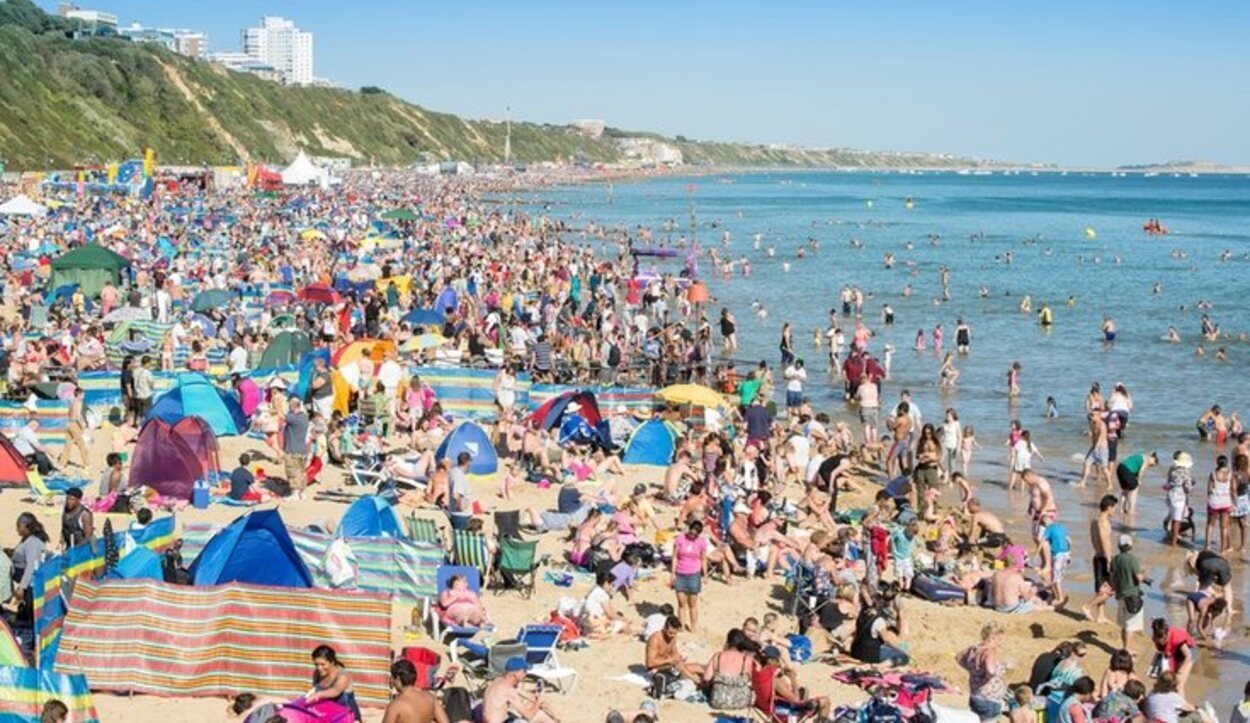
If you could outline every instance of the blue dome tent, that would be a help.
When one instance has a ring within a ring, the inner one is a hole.
[[[313,577],[299,556],[277,510],[257,510],[243,515],[211,538],[189,569],[193,584],[199,586],[207,586],[238,582],[281,587],[313,588]]]
[[[171,425],[188,416],[199,416],[207,422],[215,435],[220,436],[238,435],[248,429],[248,421],[238,401],[232,393],[216,387],[204,375],[192,373],[179,374],[174,387],[156,397],[144,421],[155,418],[160,419]]]
[[[364,537],[368,538],[387,537],[402,539],[406,537],[401,521],[395,512],[391,504],[381,497],[371,495],[359,499],[346,509],[340,519],[337,533],[338,537]]]
[[[644,423],[634,430],[625,448],[622,463],[660,466],[666,466],[671,463],[675,450],[675,437],[671,428],[663,421],[654,419]]]
[[[495,448],[489,436],[483,428],[473,422],[464,422],[450,432],[436,451],[436,460],[451,459],[453,466],[460,452],[469,452],[473,457],[468,471],[471,477],[491,477],[499,472],[499,462]]]

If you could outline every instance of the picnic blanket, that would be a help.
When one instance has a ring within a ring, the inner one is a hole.
[[[177,586],[150,580],[110,580],[101,582],[80,580],[64,624],[56,665],[60,671],[87,675],[93,689],[170,696],[224,696],[243,691],[276,698],[294,698],[308,692],[312,668],[310,653],[318,643],[330,643],[351,671],[357,698],[364,705],[384,706],[388,701],[391,605],[388,598],[368,593],[267,587],[236,584],[208,587]]]

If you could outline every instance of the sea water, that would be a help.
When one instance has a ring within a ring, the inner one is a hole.
[[[1007,424],[1019,418],[1045,456],[1039,470],[1052,481],[1075,546],[1068,587],[1079,603],[1091,592],[1086,524],[1101,493],[1093,482],[1086,490],[1069,489],[1087,445],[1084,397],[1095,380],[1109,396],[1113,383],[1126,383],[1135,405],[1120,454],[1157,450],[1165,468],[1173,450],[1187,449],[1195,458],[1197,524],[1204,525],[1205,481],[1216,451],[1198,442],[1193,423],[1211,404],[1250,415],[1250,344],[1237,336],[1250,330],[1250,176],[1025,172],[1008,174],[808,172],[726,174],[547,189],[540,194],[546,208],[526,208],[584,227],[589,223],[631,230],[649,227],[657,244],[698,237],[700,274],[715,297],[707,312],[714,329],[722,305],[738,318],[739,365],[767,360],[781,388],[778,346],[782,322],[793,324],[795,349],[810,370],[806,392],[817,410],[851,421],[837,381],[827,374],[827,347],[813,347],[813,330],[824,331],[843,285],[858,286],[866,295],[863,320],[877,334],[870,346],[879,358],[885,343],[895,347],[891,376],[882,389],[883,405],[894,403],[904,387],[912,392],[927,421],[940,425],[944,408],[956,408],[964,425],[974,425],[981,446],[972,475],[979,481],[978,494],[1016,529],[1023,529],[1025,498],[1004,492]],[[1157,582],[1148,595],[1147,616],[1167,615],[1174,624],[1184,625],[1184,603],[1174,590],[1183,553],[1162,548],[1158,529],[1164,514],[1161,470],[1151,470],[1144,478],[1140,513],[1118,526],[1139,536],[1138,553]],[[1222,653],[1202,650],[1190,698],[1210,697],[1224,715],[1249,675],[1244,619],[1239,617]],[[941,358],[932,350],[932,328],[940,322],[945,334],[944,351],[954,351],[956,322],[961,318],[972,327],[972,353],[956,357],[961,376],[955,389],[937,388]],[[710,248],[725,258],[749,260],[753,273],[723,278],[707,259]],[[1007,397],[1006,371],[1017,360],[1022,366],[1019,399]],[[1208,342],[1199,332],[1204,312],[1230,337]],[[1240,609],[1250,589],[1245,565],[1234,561]],[[1114,343],[1103,342],[1101,324],[1109,315],[1119,329]],[[1142,224],[1154,217],[1170,230],[1169,235],[1146,235]],[[1054,314],[1053,328],[1041,329],[1035,314],[1046,303]],[[950,301],[942,300],[939,266],[950,267]],[[879,312],[886,302],[894,308],[895,325],[883,326]],[[1059,418],[1046,419],[1045,399],[1057,400]],[[912,350],[917,330],[924,330],[926,351]],[[1118,633],[1108,625],[1100,635],[1114,646]],[[1169,325],[1180,331],[1180,343],[1165,341]],[[753,314],[753,300],[768,308],[766,320]],[[1023,296],[1031,296],[1032,314],[1018,310]],[[855,319],[840,321],[849,343]],[[678,274],[680,258],[659,267]],[[882,263],[887,252],[894,255],[893,269]]]

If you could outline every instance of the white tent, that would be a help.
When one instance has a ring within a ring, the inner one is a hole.
[[[323,187],[329,184],[330,180],[328,172],[312,163],[304,153],[300,152],[295,160],[286,168],[281,171],[283,185],[318,185]]]
[[[23,195],[19,195],[0,205],[0,215],[36,216],[41,217],[47,213],[48,208]]]

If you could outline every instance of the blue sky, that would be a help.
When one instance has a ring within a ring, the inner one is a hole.
[[[286,0],[79,0],[80,6],[116,12],[123,22],[194,27],[208,32],[214,49],[237,49],[240,30],[266,13],[284,15],[315,34],[316,73],[353,88],[375,84],[426,107],[477,117],[502,117],[507,105],[517,118],[560,123],[576,118],[602,118],[612,126],[684,135],[694,138],[958,153],[1005,160],[1097,165],[1194,159],[1250,165],[1250,52],[1245,43],[1250,24],[1250,4],[1243,0],[1179,3],[1152,0],[1015,2],[846,2],[827,0],[730,3],[706,0],[651,2],[457,0],[437,3],[388,0],[333,2]],[[39,0],[50,11],[56,2]]]

